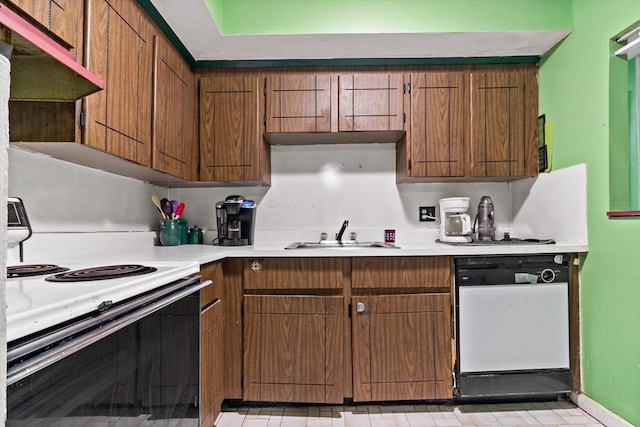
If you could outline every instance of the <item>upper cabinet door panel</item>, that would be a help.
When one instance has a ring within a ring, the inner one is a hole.
[[[78,47],[79,39],[82,34],[82,15],[83,1],[79,0],[11,0],[14,4],[65,42],[72,47]]]
[[[296,74],[292,74],[268,76],[266,80],[266,132],[280,133],[293,132],[329,132],[331,123],[331,79],[329,74]]]
[[[537,128],[532,124],[536,122],[537,112],[537,84],[535,78],[528,77],[522,72],[471,73],[471,80],[471,176],[492,177],[529,176],[537,174],[537,157],[534,152],[537,148]]]
[[[258,77],[243,76],[219,77],[204,78],[200,80],[200,180],[225,182],[238,181],[256,181],[260,179],[259,162],[259,147],[262,137],[259,133],[259,97],[261,89]]]
[[[374,74],[342,74],[338,76],[339,106],[338,131],[381,131],[404,130],[403,105],[403,75],[399,73],[376,73]]]
[[[108,3],[104,0],[91,0],[89,4],[88,61],[88,68],[105,79],[105,90],[86,98],[87,129],[84,141],[89,145],[146,166],[151,166],[152,67],[153,59],[153,26],[149,19],[135,2],[120,0],[113,0]]]
[[[155,62],[155,100],[153,145],[154,149],[153,162],[154,169],[189,180],[195,180],[194,171],[196,165],[193,154],[197,153],[195,123],[193,118],[197,117],[197,93],[194,76],[187,64],[163,36],[156,36]]]
[[[467,137],[468,91],[468,79],[467,74],[460,72],[430,72],[411,75],[411,125],[410,140],[412,167],[411,175],[415,177],[458,177],[464,175],[465,167],[465,160],[464,155]]]

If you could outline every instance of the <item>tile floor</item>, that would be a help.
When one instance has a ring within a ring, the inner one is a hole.
[[[583,426],[594,427],[603,425],[570,402],[559,401],[554,402],[519,403],[478,405],[461,405],[455,406],[439,405],[327,406],[296,407],[226,408],[217,420],[216,427],[409,427],[454,426]]]

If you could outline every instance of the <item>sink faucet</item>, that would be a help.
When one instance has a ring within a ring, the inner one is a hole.
[[[336,239],[340,244],[342,241],[342,237],[346,229],[349,224],[349,222],[348,220],[344,220],[344,221],[339,232],[336,235]]]

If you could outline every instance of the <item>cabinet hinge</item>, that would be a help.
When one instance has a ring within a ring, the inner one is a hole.
[[[406,123],[406,113],[403,112],[403,123]]]
[[[267,118],[266,113],[263,117],[263,123],[265,127],[267,124]]]
[[[352,306],[352,305],[350,302],[348,305],[348,318],[351,318],[352,316],[351,312]]]
[[[404,91],[404,93],[411,93],[411,83],[406,83],[403,85]]]
[[[266,98],[267,91],[266,82],[265,85],[263,87],[263,94]]]
[[[84,128],[85,122],[85,115],[84,111],[81,111],[78,115],[78,126],[80,129]]]
[[[409,158],[408,163],[408,170],[411,170],[411,161]]]

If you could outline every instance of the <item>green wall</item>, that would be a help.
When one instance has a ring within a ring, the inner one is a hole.
[[[609,93],[610,39],[640,18],[640,0],[573,0],[573,33],[543,61],[539,73],[540,109],[554,125],[554,169],[580,163],[587,163],[589,252],[583,260],[581,280],[583,383],[584,392],[595,400],[635,425],[640,425],[640,219],[608,219],[610,171],[614,179],[625,169],[624,164],[609,164],[609,138],[610,126],[609,109]]]
[[[581,301],[583,385],[584,392],[601,404],[635,425],[640,425],[640,218],[609,220],[605,215],[616,195],[609,192],[610,184],[616,189],[617,181],[625,179],[625,164],[612,155],[610,168],[609,124],[618,120],[615,106],[610,119],[609,87],[619,82],[610,80],[610,39],[640,18],[640,0],[235,0],[206,0],[223,34],[252,33],[312,33],[474,31],[489,31],[573,29],[573,33],[542,61],[540,71],[540,111],[554,127],[553,169],[587,163],[589,253],[582,259],[581,280]]]
[[[224,34],[271,34],[356,33],[419,32],[541,30],[567,29],[571,22],[571,0],[337,0],[205,0],[215,19],[219,29]]]

